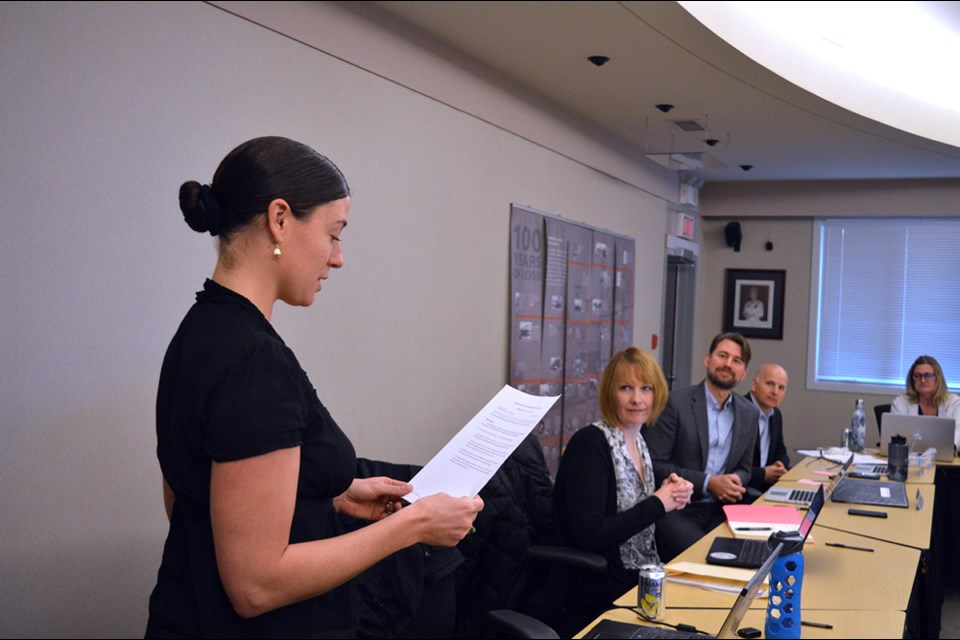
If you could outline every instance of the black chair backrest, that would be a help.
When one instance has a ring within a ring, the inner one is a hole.
[[[880,404],[874,406],[874,411],[876,419],[878,438],[878,446],[883,446],[883,443],[879,441],[882,416],[885,413],[889,413],[891,409],[891,404]]]

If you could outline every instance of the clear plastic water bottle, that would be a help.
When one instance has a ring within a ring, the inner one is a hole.
[[[849,449],[853,452],[860,452],[864,451],[866,423],[863,399],[857,399],[854,411],[851,420],[850,428]]]

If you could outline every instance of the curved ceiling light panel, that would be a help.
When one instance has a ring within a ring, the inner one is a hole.
[[[722,2],[681,1],[681,6],[709,29],[750,58],[789,81],[822,98],[858,114],[916,135],[960,147],[960,83],[955,68],[960,56],[960,5],[952,2]]]

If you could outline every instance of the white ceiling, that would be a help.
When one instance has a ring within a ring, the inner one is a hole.
[[[563,110],[571,117],[602,128],[635,146],[638,154],[672,152],[709,153],[728,166],[691,172],[709,181],[845,179],[960,178],[960,148],[907,133],[860,116],[817,97],[756,64],[701,25],[676,2],[421,2],[392,1],[373,3],[398,20],[421,31],[426,40],[453,48],[484,66],[508,86]],[[706,128],[706,132],[684,132],[673,121],[692,120]],[[591,55],[609,56],[610,61],[599,67],[586,60]],[[668,114],[657,110],[656,104],[675,105]],[[956,75],[953,64],[945,64],[945,75]],[[720,141],[712,148],[703,142],[707,138]],[[745,172],[739,165],[753,165]]]

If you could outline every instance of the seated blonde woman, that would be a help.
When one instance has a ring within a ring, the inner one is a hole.
[[[574,433],[561,458],[554,490],[554,513],[562,544],[605,555],[608,568],[605,574],[578,573],[569,580],[565,601],[567,610],[578,612],[591,619],[637,583],[638,571],[642,565],[659,562],[654,535],[654,522],[667,512],[685,507],[691,497],[694,485],[672,473],[657,489],[650,456],[641,433],[641,426],[654,423],[666,404],[668,392],[664,376],[654,357],[645,351],[631,347],[615,354],[606,366],[599,388],[599,407],[602,418]]]

